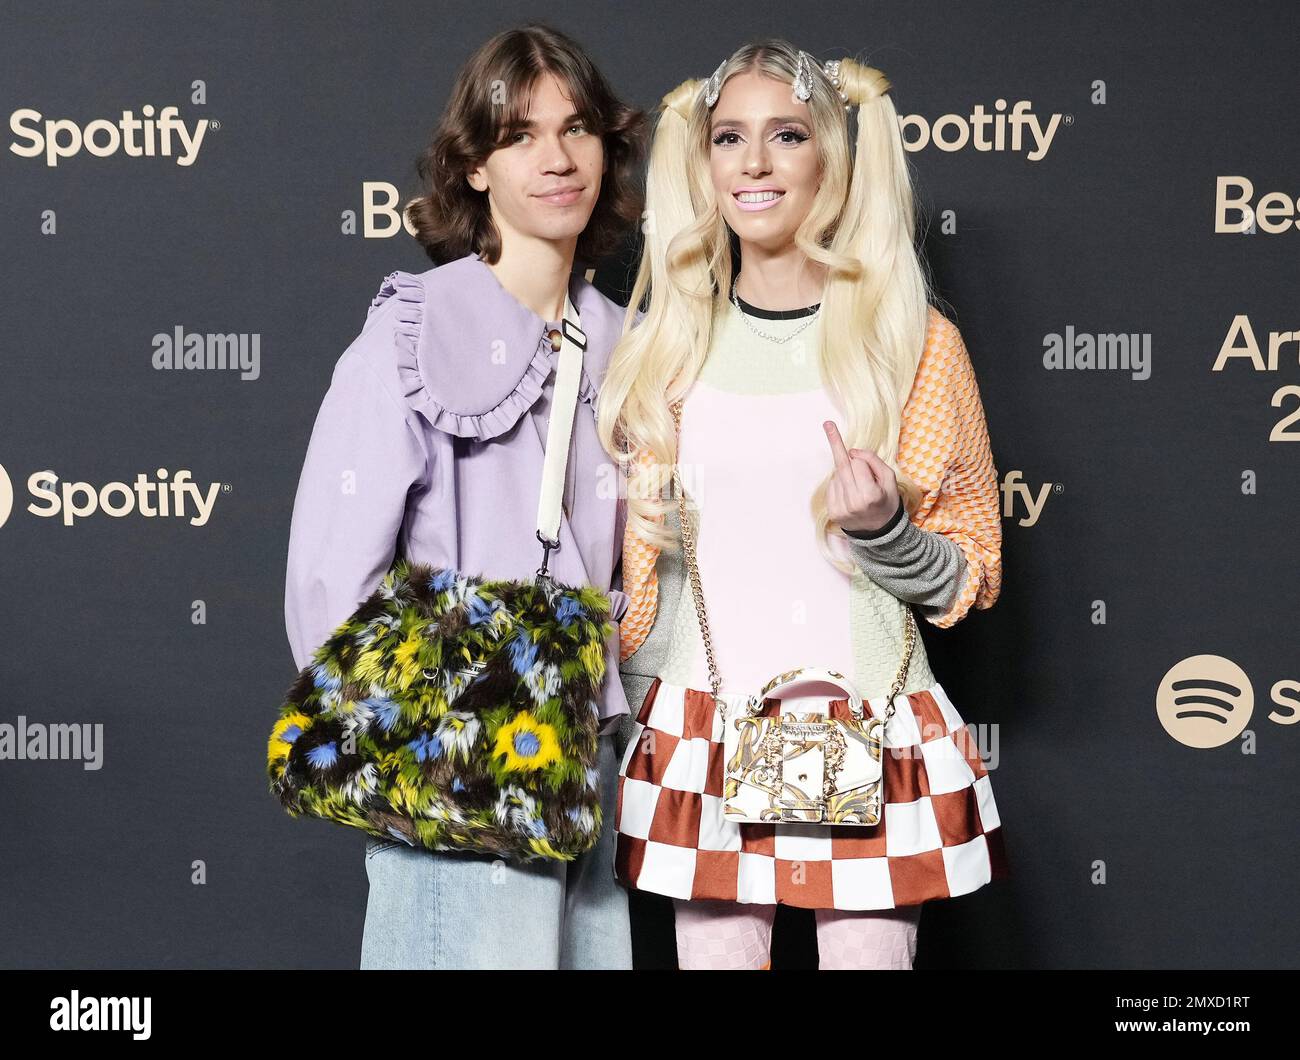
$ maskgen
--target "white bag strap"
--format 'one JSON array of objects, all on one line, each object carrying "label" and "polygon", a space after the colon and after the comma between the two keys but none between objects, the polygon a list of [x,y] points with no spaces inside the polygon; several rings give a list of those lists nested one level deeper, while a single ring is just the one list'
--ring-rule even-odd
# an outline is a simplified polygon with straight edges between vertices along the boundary
[{"label": "white bag strap", "polygon": [[537,574],[545,575],[550,551],[559,547],[558,531],[561,519],[563,494],[573,425],[587,336],[578,326],[580,317],[567,291],[564,314],[561,324],[562,340],[552,397],[537,517],[537,535],[543,546],[543,563]]}]

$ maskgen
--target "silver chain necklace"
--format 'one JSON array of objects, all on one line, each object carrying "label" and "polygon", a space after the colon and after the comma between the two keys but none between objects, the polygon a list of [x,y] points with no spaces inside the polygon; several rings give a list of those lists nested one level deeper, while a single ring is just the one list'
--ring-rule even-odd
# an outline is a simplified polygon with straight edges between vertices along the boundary
[{"label": "silver chain necklace", "polygon": [[749,315],[745,313],[739,302],[736,290],[738,279],[738,275],[733,278],[731,289],[730,299],[738,311],[743,321],[752,332],[765,340],[778,344],[785,343],[816,322],[820,314],[820,302],[816,311],[809,315],[808,319],[788,334],[782,337],[775,336],[763,331],[751,322]]}]

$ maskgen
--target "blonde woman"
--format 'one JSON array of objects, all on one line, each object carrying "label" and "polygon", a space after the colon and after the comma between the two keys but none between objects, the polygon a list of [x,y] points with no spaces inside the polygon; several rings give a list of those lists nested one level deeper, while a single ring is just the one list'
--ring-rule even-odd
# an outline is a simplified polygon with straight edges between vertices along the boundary
[{"label": "blonde woman", "polygon": [[[615,874],[627,886],[673,897],[680,968],[768,967],[775,904],[814,908],[821,968],[912,967],[920,909],[925,901],[968,893],[1007,873],[1000,824],[987,772],[962,718],[936,680],[918,636],[884,741],[885,806],[879,825],[739,824],[722,818],[722,725],[712,698],[709,658],[683,561],[672,464],[680,464],[721,700],[734,704],[783,671],[810,665],[849,674],[877,717],[906,650],[908,607],[937,628],[995,602],[1002,581],[998,483],[974,370],[957,327],[935,308],[916,247],[913,193],[889,83],[881,72],[848,59],[824,67],[783,40],[747,44],[721,63],[709,81],[689,80],[664,98],[650,155],[644,251],[631,302],[646,312],[614,349],[598,405],[598,435],[625,470],[628,512],[621,574],[630,605],[621,625],[623,676],[634,716],[620,768]],[[817,696],[824,710],[828,688],[806,685],[803,696],[782,696],[782,712]],[[849,109],[856,111],[856,147],[850,146]]]}]

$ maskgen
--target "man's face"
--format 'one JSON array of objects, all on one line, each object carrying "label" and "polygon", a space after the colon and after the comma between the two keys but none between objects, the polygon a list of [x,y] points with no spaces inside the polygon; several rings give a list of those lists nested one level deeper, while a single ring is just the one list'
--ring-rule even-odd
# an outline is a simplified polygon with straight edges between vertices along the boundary
[{"label": "man's face", "polygon": [[481,166],[466,175],[471,187],[488,193],[491,213],[504,245],[530,239],[573,245],[586,226],[599,196],[605,163],[603,139],[576,115],[561,83],[549,71],[536,80],[525,124],[511,134],[506,144],[491,153]]}]

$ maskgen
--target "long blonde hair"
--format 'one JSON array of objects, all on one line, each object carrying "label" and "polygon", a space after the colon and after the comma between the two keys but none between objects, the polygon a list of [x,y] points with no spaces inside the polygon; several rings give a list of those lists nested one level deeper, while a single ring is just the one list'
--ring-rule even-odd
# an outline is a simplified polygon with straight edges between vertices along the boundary
[{"label": "long blonde hair", "polygon": [[[814,84],[808,102],[822,169],[822,184],[794,240],[808,258],[829,268],[821,305],[819,365],[830,397],[846,419],[840,426],[847,445],[873,449],[894,469],[909,513],[919,504],[919,490],[895,468],[901,412],[910,391],[926,336],[931,288],[914,245],[915,217],[911,175],[887,78],[878,70],[844,58],[838,68],[839,91],[816,62],[808,63]],[[732,273],[730,236],[709,176],[710,116],[701,80],[691,78],[663,97],[649,157],[643,251],[621,339],[612,350],[597,404],[597,429],[603,447],[619,464],[627,490],[628,530],[660,549],[676,549],[678,540],[662,524],[672,502],[665,495],[676,456],[676,433],[670,407],[690,389],[708,354],[715,308],[730,292]],[[799,64],[799,50],[784,40],[769,40],[743,45],[720,68],[722,81],[751,69],[791,84]],[[827,560],[848,574],[853,569],[830,551],[826,499],[830,471],[810,496],[820,550]],[[850,160],[847,112],[840,90],[858,111],[855,154]],[[650,299],[641,325],[629,326],[645,297]]]}]

